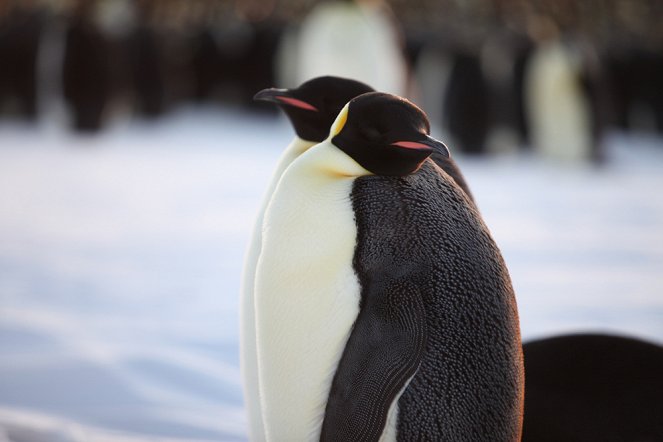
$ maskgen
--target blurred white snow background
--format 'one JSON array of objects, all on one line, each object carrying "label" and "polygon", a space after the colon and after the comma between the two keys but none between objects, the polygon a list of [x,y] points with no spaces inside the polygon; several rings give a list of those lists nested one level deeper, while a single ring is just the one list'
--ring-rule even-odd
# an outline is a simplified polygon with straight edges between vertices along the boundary
[{"label": "blurred white snow background", "polygon": [[[246,440],[238,357],[238,295],[243,256],[257,206],[276,159],[293,135],[286,121],[214,108],[176,112],[155,123],[119,123],[97,136],[80,136],[53,125],[23,126],[10,122],[0,122],[0,441],[225,441]],[[507,261],[518,297],[524,339],[576,331],[601,331],[629,335],[663,343],[663,152],[660,139],[613,134],[608,139],[608,162],[604,168],[550,163],[524,155],[474,158],[456,156],[487,222]]]}]

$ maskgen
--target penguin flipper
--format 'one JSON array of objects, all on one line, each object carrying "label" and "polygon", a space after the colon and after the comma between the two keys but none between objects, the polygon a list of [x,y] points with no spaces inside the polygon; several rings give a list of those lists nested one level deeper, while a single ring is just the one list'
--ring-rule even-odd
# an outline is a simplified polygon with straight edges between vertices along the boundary
[{"label": "penguin flipper", "polygon": [[403,387],[416,372],[421,361],[426,341],[424,304],[421,295],[412,283],[402,280],[391,282],[387,288],[370,287],[364,291],[364,303],[353,327],[333,380],[325,412],[320,441],[377,441],[383,432],[390,407]]}]

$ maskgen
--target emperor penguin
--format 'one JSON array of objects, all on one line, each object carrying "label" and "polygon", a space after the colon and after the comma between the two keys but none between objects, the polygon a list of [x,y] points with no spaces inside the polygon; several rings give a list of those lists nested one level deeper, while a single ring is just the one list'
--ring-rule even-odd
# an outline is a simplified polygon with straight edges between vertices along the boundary
[{"label": "emperor penguin", "polygon": [[325,139],[334,120],[344,105],[354,97],[373,90],[369,85],[353,80],[339,77],[325,76],[312,79],[293,89],[279,89],[273,88],[262,90],[255,95],[254,99],[273,102],[281,108],[289,118],[296,133],[295,137],[282,154],[278,162],[259,210],[245,261],[242,285],[240,349],[240,360],[246,406],[248,412],[251,441],[264,441],[264,430],[259,405],[257,359],[255,343],[254,285],[256,264],[261,250],[262,234],[262,225],[265,208],[282,173],[292,161],[312,146]]},{"label": "emperor penguin", "polygon": [[333,1],[316,2],[299,27],[298,45],[296,44],[295,77],[301,80],[324,74],[330,74],[354,78],[369,83],[378,90],[404,95],[408,93],[408,65],[404,55],[402,34],[396,19],[384,0],[335,0]]},{"label": "emperor penguin", "polygon": [[600,98],[601,94],[596,73],[589,75],[586,56],[594,53],[581,50],[582,46],[562,36],[555,23],[549,19],[544,17],[534,19],[538,46],[533,52],[526,71],[525,80],[526,105],[531,132],[530,140],[535,151],[546,158],[578,163],[591,161],[600,162],[603,158],[600,137],[602,130]]},{"label": "emperor penguin", "polygon": [[111,45],[107,35],[103,31],[96,16],[97,9],[97,2],[90,2],[86,0],[77,0],[73,9],[73,15],[67,28],[64,45],[64,52],[62,64],[62,84],[63,98],[71,110],[74,128],[79,131],[91,132],[100,130],[104,122],[104,114],[113,92],[112,75],[111,71],[113,64],[108,56]]},{"label": "emperor penguin", "polygon": [[572,334],[531,341],[524,344],[526,378],[525,417],[522,442],[544,442],[641,441],[662,441],[663,435],[663,346],[628,337],[602,334]]},{"label": "emperor penguin", "polygon": [[403,440],[520,441],[523,400],[523,362],[516,303],[508,271],[500,253],[474,205],[460,187],[428,157],[435,151],[445,150],[443,143],[429,137],[430,125],[423,112],[407,100],[385,93],[366,93],[350,101],[337,116],[326,139],[299,156],[282,174],[267,206],[262,225],[262,245],[255,276],[255,310],[260,402],[267,441],[388,441]]}]

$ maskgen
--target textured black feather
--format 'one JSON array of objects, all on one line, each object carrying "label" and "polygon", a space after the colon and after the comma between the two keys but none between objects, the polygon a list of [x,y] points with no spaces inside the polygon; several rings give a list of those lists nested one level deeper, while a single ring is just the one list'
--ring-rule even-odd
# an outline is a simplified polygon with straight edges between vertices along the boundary
[{"label": "textured black feather", "polygon": [[[429,159],[416,173],[403,177],[366,176],[355,179],[352,197],[358,231],[354,265],[361,287],[361,310],[333,382],[325,417],[322,440],[378,440],[383,430],[386,411],[402,387],[408,384],[399,400],[398,441],[519,441],[522,422],[522,404],[523,386],[522,353],[515,299],[508,272],[498,249],[468,196]],[[404,351],[396,344],[409,340],[424,345],[420,352],[414,343]],[[373,315],[375,311],[390,312],[378,321]],[[396,386],[391,372],[400,372]],[[378,411],[366,407],[376,402]]]},{"label": "textured black feather", "polygon": [[430,157],[435,163],[439,167],[444,170],[465,193],[472,202],[476,204],[472,193],[463,175],[453,157],[445,155],[435,150]]}]

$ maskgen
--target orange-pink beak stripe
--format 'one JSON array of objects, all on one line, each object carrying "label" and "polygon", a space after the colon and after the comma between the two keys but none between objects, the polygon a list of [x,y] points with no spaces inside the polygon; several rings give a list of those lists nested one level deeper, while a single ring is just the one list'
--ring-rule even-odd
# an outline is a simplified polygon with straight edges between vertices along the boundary
[{"label": "orange-pink beak stripe", "polygon": [[423,143],[408,141],[398,141],[400,142],[391,143],[392,145],[409,149],[415,149],[419,150],[423,149],[430,150],[431,146],[428,145]]},{"label": "orange-pink beak stripe", "polygon": [[318,110],[317,108],[301,100],[289,97],[283,96],[276,96],[275,98],[287,104],[303,109],[317,112]]}]

